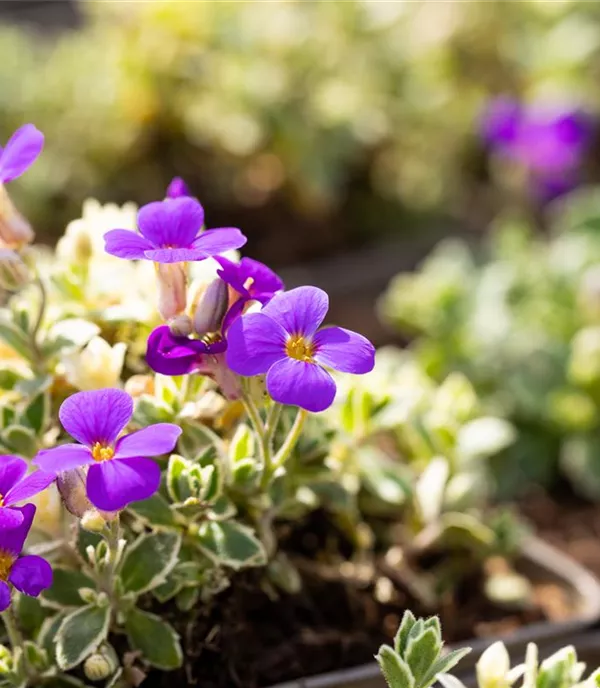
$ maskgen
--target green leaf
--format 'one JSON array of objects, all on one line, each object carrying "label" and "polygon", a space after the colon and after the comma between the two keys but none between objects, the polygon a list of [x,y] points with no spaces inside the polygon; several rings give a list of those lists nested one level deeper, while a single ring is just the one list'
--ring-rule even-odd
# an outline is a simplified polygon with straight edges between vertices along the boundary
[{"label": "green leaf", "polygon": [[127,548],[120,572],[124,590],[138,594],[149,591],[163,583],[176,564],[181,542],[179,534],[171,532],[158,532],[140,536],[131,547]]},{"label": "green leaf", "polygon": [[443,656],[438,658],[431,667],[430,670],[422,680],[421,685],[426,688],[434,682],[437,675],[447,673],[457,665],[463,657],[471,652],[471,648],[462,648],[450,652]]},{"label": "green leaf", "polygon": [[177,454],[172,454],[169,459],[166,478],[166,485],[169,495],[174,502],[181,503],[193,495],[188,478],[188,470],[192,467],[192,463]]},{"label": "green leaf", "polygon": [[429,628],[417,638],[410,638],[407,647],[404,657],[410,668],[411,672],[420,687],[422,680],[427,674],[439,655],[441,650],[441,642],[434,628]]},{"label": "green leaf", "polygon": [[11,348],[27,360],[32,361],[32,352],[29,340],[26,334],[14,323],[9,320],[6,315],[0,316],[0,339],[6,343]]},{"label": "green leaf", "polygon": [[37,638],[37,642],[42,645],[47,652],[50,659],[54,664],[56,660],[56,639],[59,629],[69,612],[67,611],[63,611],[50,618],[46,619],[41,627]]},{"label": "green leaf", "polygon": [[389,688],[415,688],[415,681],[408,665],[391,647],[384,645],[380,649],[376,657]]},{"label": "green leaf", "polygon": [[40,599],[23,594],[18,594],[13,603],[13,607],[16,613],[20,629],[30,637],[34,637],[39,631],[50,610],[45,610],[41,604]]},{"label": "green leaf", "polygon": [[175,603],[179,610],[184,611],[188,611],[194,607],[198,600],[200,595],[200,589],[197,587],[185,587],[176,595]]},{"label": "green leaf", "polygon": [[108,634],[110,619],[110,606],[100,607],[89,605],[72,612],[63,620],[56,637],[56,656],[59,667],[65,671],[78,665],[104,641]]},{"label": "green leaf", "polygon": [[229,446],[229,457],[232,465],[244,459],[255,457],[255,439],[253,434],[249,427],[244,424],[239,424]]},{"label": "green leaf", "polygon": [[261,542],[254,534],[252,530],[234,521],[226,522],[206,522],[201,524],[197,536],[197,542],[205,554],[216,562],[236,570],[250,566],[261,566],[265,564],[267,559],[265,550]]},{"label": "green leaf", "polygon": [[402,656],[406,650],[409,634],[416,621],[414,614],[410,610],[406,610],[403,616],[399,627],[394,639],[394,648],[396,652]]},{"label": "green leaf", "polygon": [[175,669],[181,666],[183,662],[183,655],[178,635],[172,627],[157,616],[135,608],[130,611],[125,621],[125,629],[129,639],[130,646],[135,650],[140,651],[145,659],[154,667],[165,670]]},{"label": "green leaf", "polygon": [[159,602],[164,603],[175,596],[180,591],[183,586],[183,583],[175,578],[171,575],[165,582],[153,589],[152,593]]},{"label": "green leaf", "polygon": [[38,452],[38,446],[36,436],[32,429],[19,425],[10,425],[1,433],[0,438],[3,444],[10,448],[14,453],[31,458]]},{"label": "green leaf", "polygon": [[50,400],[48,394],[42,393],[35,397],[27,407],[22,415],[22,419],[38,435],[44,431],[47,424],[50,407]]},{"label": "green leaf", "polygon": [[130,504],[127,508],[132,511],[147,524],[154,527],[167,527],[171,528],[177,525],[176,516],[165,499],[160,494],[156,493],[148,499]]},{"label": "green leaf", "polygon": [[94,589],[96,586],[93,580],[82,572],[77,570],[55,567],[52,586],[42,593],[42,599],[50,605],[59,609],[66,607],[78,607],[83,605],[84,603],[78,592],[80,588],[90,588]]}]

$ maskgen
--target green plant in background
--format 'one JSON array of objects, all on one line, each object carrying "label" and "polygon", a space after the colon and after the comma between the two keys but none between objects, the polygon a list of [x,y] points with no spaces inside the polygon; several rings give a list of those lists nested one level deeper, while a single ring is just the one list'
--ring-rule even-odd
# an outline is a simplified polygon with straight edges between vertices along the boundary
[{"label": "green plant in background", "polygon": [[[477,132],[480,113],[492,95],[507,92],[529,100],[561,94],[572,104],[583,93],[594,110],[593,66],[597,54],[599,10],[592,2],[486,2],[468,7],[460,0],[439,6],[416,3],[307,3],[299,1],[250,8],[246,3],[173,3],[166,1],[147,3],[84,3],[85,27],[48,43],[6,26],[0,33],[1,77],[6,100],[0,123],[6,131],[27,118],[39,123],[56,146],[25,181],[19,196],[39,230],[57,232],[92,192],[105,198],[149,200],[158,196],[174,172],[182,174],[216,207],[248,209],[257,213],[257,225],[266,226],[262,251],[282,262],[297,258],[296,233],[281,233],[280,207],[285,209],[285,222],[323,228],[323,232],[303,233],[304,252],[315,253],[333,245],[359,239],[407,226],[399,206],[421,212],[473,209],[476,219],[485,194],[471,192],[481,166]],[[343,213],[339,228],[330,221]]]},{"label": "green plant in background", "polygon": [[597,230],[598,197],[595,191],[577,193],[556,213],[549,238],[536,237],[526,223],[509,220],[498,221],[488,247],[481,257],[471,252],[463,242],[440,245],[416,273],[398,275],[381,301],[381,313],[387,321],[415,338],[411,348],[422,366],[436,379],[442,379],[452,371],[460,371],[471,381],[489,412],[510,420],[517,428],[518,438],[493,464],[500,494],[511,495],[532,483],[555,484],[559,469],[584,496],[600,498],[599,462],[597,450],[599,419],[598,321],[600,314],[597,289],[600,257],[600,237]]},{"label": "green plant in background", "polygon": [[[406,611],[394,640],[394,648],[383,644],[376,657],[389,688],[426,688],[437,681],[444,688],[464,688],[463,682],[448,671],[459,665],[461,659],[470,652],[470,648],[458,649],[446,654],[442,653],[441,629],[438,617],[417,620],[411,612]],[[509,653],[502,642],[496,642],[485,650],[476,664],[477,688],[497,688],[501,686],[508,688],[522,679],[522,688],[540,688],[550,685],[560,688],[594,688],[597,684],[600,669],[596,669],[583,681],[586,665],[578,660],[574,646],[565,646],[539,663],[539,649],[533,642],[528,645],[524,663],[511,668]]]}]

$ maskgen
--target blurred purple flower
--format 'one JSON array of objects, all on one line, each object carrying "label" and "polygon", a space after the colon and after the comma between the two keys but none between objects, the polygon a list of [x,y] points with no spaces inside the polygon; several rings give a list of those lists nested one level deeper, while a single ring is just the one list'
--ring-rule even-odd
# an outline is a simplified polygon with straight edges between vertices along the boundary
[{"label": "blurred purple flower", "polygon": [[160,263],[176,263],[190,261],[200,261],[228,250],[239,248],[246,243],[246,237],[237,228],[224,228],[200,231],[204,223],[204,212],[202,206],[195,198],[182,196],[148,204],[139,209],[137,220],[140,233],[131,230],[115,229],[104,234],[106,253],[125,259],[145,259]]},{"label": "blurred purple flower", "polygon": [[160,467],[148,457],[167,453],[173,450],[182,431],[177,425],[166,423],[156,424],[118,438],[130,420],[133,412],[133,400],[127,393],[118,389],[105,389],[75,393],[60,406],[59,417],[63,426],[80,444],[66,444],[39,452],[34,461],[42,469],[56,474],[89,465],[86,484],[88,497],[95,507],[104,511],[117,511],[124,508],[131,502],[145,500],[157,491],[160,481]]},{"label": "blurred purple flower", "polygon": [[549,200],[568,191],[577,185],[584,155],[591,141],[592,127],[589,118],[579,111],[550,109],[539,106],[526,108],[513,100],[503,97],[494,100],[485,112],[482,123],[482,134],[487,143],[500,154],[523,165],[530,173],[536,190],[544,199]]},{"label": "blurred purple flower", "polygon": [[20,509],[14,508],[15,504],[27,500],[47,488],[55,479],[55,475],[39,471],[26,475],[28,466],[27,462],[17,456],[0,455],[0,530],[20,526],[24,520]]},{"label": "blurred purple flower", "polygon": [[222,266],[216,271],[223,281],[238,293],[240,298],[235,301],[225,316],[223,324],[223,331],[227,331],[232,322],[242,313],[246,304],[254,300],[264,304],[268,303],[276,293],[284,289],[284,285],[280,277],[264,264],[251,258],[244,257],[239,263],[235,263],[221,256],[215,256],[215,260]]},{"label": "blurred purple flower", "polygon": [[323,291],[311,285],[276,294],[260,313],[247,314],[234,321],[228,332],[227,361],[231,369],[239,375],[252,376],[266,373],[267,390],[274,401],[300,407],[313,412],[323,411],[333,403],[336,391],[335,381],[324,368],[328,367],[339,371],[360,374],[373,370],[375,349],[364,336],[339,327],[330,327],[317,331],[328,311],[328,295]]},{"label": "blurred purple flower", "polygon": [[20,556],[26,539],[32,524],[36,509],[32,503],[14,509],[20,512],[20,525],[15,528],[9,529],[0,528],[0,611],[3,611],[9,607],[11,600],[11,584],[21,592],[27,595],[36,597],[44,590],[52,586],[53,576],[52,568],[49,563],[41,557],[33,555]]},{"label": "blurred purple flower", "polygon": [[35,161],[42,151],[44,143],[44,135],[32,124],[25,124],[14,132],[4,148],[0,148],[0,183],[4,184],[22,175]]},{"label": "blurred purple flower", "polygon": [[178,177],[174,177],[167,188],[166,193],[166,197],[171,199],[175,198],[184,197],[190,196],[189,190],[185,182],[182,178]]}]

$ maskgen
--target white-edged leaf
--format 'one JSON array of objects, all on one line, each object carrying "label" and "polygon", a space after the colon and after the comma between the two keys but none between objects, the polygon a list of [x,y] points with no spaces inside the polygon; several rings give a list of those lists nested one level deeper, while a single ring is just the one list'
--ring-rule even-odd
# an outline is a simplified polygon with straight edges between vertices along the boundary
[{"label": "white-edged leaf", "polygon": [[78,665],[104,641],[108,634],[110,619],[110,607],[101,607],[89,605],[71,613],[63,620],[56,637],[56,656],[59,667],[65,671]]},{"label": "white-edged leaf", "polygon": [[234,521],[216,522],[207,521],[201,524],[197,536],[197,543],[208,557],[217,563],[237,570],[248,566],[263,566],[267,560],[266,553],[262,544],[251,529]]},{"label": "white-edged leaf", "polygon": [[175,630],[158,616],[134,608],[128,613],[125,623],[125,629],[132,649],[139,651],[150,664],[157,668],[167,670],[175,669],[181,666],[183,661],[183,654],[179,641],[179,637]]},{"label": "white-edged leaf", "polygon": [[380,649],[375,658],[379,664],[382,672],[389,688],[415,688],[415,681],[408,665],[391,647],[384,645]]},{"label": "white-edged leaf", "polygon": [[176,533],[165,531],[140,536],[126,551],[120,571],[120,576],[125,591],[139,594],[149,591],[163,583],[177,562],[177,558],[181,544],[181,536]]}]

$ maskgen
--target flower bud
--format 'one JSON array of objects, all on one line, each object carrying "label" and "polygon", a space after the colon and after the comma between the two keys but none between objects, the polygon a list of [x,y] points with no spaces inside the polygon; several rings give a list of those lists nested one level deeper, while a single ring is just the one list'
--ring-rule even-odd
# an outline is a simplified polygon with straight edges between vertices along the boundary
[{"label": "flower bud", "polygon": [[101,532],[105,529],[106,521],[97,510],[93,509],[85,512],[81,518],[80,524],[83,529],[89,532]]},{"label": "flower bud", "polygon": [[504,644],[500,641],[494,643],[484,651],[476,665],[477,682],[480,688],[507,688],[511,685],[507,675],[510,670],[510,660],[508,652]]},{"label": "flower bud", "polygon": [[187,186],[183,179],[179,177],[174,177],[167,188],[166,195],[167,198],[178,198],[184,196],[190,196],[189,191]]},{"label": "flower bud", "polygon": [[155,263],[156,269],[158,285],[158,309],[161,316],[167,322],[184,311],[186,307],[187,299],[186,289],[187,283],[186,269],[184,263]]},{"label": "flower bud", "polygon": [[196,303],[193,316],[194,320],[194,330],[200,336],[210,333],[219,331],[228,306],[229,297],[227,284],[217,277],[207,286],[199,296]]},{"label": "flower bud", "polygon": [[174,336],[181,336],[188,337],[192,332],[192,322],[190,317],[184,314],[181,314],[172,319],[169,323],[169,327],[171,332]]},{"label": "flower bud", "polygon": [[32,242],[35,237],[33,230],[27,220],[21,215],[12,202],[4,186],[0,184],[0,242],[10,248],[18,248]]},{"label": "flower bud", "polygon": [[[82,468],[77,468],[57,474],[56,484],[63,502],[67,510],[72,514],[81,519],[89,512],[95,511],[105,521],[111,520],[115,517],[113,512],[107,512],[96,510],[87,497],[86,485],[87,475],[87,470]],[[91,523],[91,516],[87,521]]]},{"label": "flower bud", "polygon": [[86,678],[92,681],[99,681],[107,679],[114,674],[119,667],[119,662],[115,651],[110,645],[104,644],[99,647],[97,651],[91,655],[86,659],[83,667]]},{"label": "flower bud", "polygon": [[26,265],[18,254],[9,249],[0,249],[0,286],[8,291],[17,291],[31,281],[31,275]]}]

